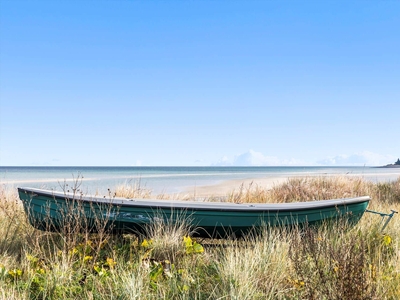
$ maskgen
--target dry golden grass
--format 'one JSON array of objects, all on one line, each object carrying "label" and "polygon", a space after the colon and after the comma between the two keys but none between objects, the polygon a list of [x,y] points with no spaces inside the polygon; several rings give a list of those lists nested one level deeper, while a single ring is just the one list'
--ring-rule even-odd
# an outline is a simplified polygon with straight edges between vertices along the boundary
[{"label": "dry golden grass", "polygon": [[[38,231],[30,226],[17,197],[16,190],[0,189],[0,299],[262,299],[373,299],[400,299],[400,218],[397,214],[382,233],[380,216],[366,213],[354,228],[345,230],[341,227],[329,227],[305,233],[295,230],[289,231],[267,228],[259,235],[246,237],[242,240],[196,240],[205,247],[194,251],[190,240],[185,242],[184,237],[190,235],[185,224],[191,220],[182,220],[181,224],[155,223],[147,229],[147,243],[133,235],[122,236],[83,234],[63,235]],[[234,193],[226,196],[227,200],[235,202],[286,202],[349,197],[368,195],[372,198],[369,209],[386,212],[392,209],[400,211],[400,179],[389,183],[371,183],[359,178],[341,176],[339,177],[295,178],[267,190],[260,186],[241,187]],[[156,198],[148,190],[131,187],[116,187],[116,196]]]},{"label": "dry golden grass", "polygon": [[374,184],[357,177],[350,177],[342,176],[324,177],[309,177],[299,178],[297,177],[288,179],[285,183],[273,186],[271,189],[266,189],[261,186],[252,184],[248,186],[242,186],[236,191],[229,195],[228,200],[232,202],[272,203],[299,202],[306,201],[353,197],[368,195],[374,192]]},{"label": "dry golden grass", "polygon": [[133,199],[134,198],[149,198],[153,195],[150,189],[142,188],[140,184],[140,183],[136,182],[133,184],[128,184],[118,185],[115,189],[115,196],[120,197],[129,198]]}]

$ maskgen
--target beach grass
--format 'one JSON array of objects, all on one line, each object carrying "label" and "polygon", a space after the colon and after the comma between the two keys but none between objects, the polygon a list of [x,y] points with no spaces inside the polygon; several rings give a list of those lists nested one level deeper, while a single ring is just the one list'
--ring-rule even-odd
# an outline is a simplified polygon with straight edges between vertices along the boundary
[{"label": "beach grass", "polygon": [[[259,235],[251,235],[239,240],[228,239],[224,240],[194,239],[187,227],[188,219],[176,224],[156,222],[149,227],[146,237],[131,235],[116,236],[103,232],[96,234],[71,232],[53,233],[39,231],[30,226],[15,190],[2,187],[0,193],[0,299],[400,299],[400,216],[396,215],[383,232],[380,215],[366,213],[356,226],[347,228],[345,223],[313,229],[292,230],[265,228]],[[368,209],[384,212],[400,211],[400,178],[393,182],[373,183],[357,177],[338,176],[293,178],[268,190],[254,184],[239,186],[235,191],[225,196],[224,201],[239,202],[288,202],[338,198],[368,195],[372,198]],[[139,186],[118,186],[112,194],[125,197],[149,197],[168,198],[168,195],[155,195]]]}]

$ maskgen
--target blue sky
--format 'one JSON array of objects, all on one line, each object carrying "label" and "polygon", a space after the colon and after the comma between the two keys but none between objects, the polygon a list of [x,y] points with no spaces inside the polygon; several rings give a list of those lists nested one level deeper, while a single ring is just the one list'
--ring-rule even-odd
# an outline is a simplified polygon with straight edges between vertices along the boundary
[{"label": "blue sky", "polygon": [[1,0],[0,5],[0,165],[161,165],[373,165],[391,163],[400,155],[400,1],[13,1]]}]

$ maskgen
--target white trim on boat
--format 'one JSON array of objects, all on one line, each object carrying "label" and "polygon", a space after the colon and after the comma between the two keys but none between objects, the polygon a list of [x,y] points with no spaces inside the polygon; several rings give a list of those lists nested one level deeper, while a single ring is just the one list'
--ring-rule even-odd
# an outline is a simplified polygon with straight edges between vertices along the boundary
[{"label": "white trim on boat", "polygon": [[131,206],[155,208],[174,208],[183,209],[206,210],[221,210],[244,211],[280,211],[299,210],[318,209],[331,208],[337,206],[341,206],[360,203],[370,201],[370,197],[366,196],[350,198],[311,201],[303,202],[281,203],[242,203],[220,202],[207,202],[193,201],[171,200],[147,199],[129,199],[117,197],[107,198],[94,196],[60,192],[56,191],[32,188],[24,188],[22,187],[17,189],[30,193],[49,197],[53,197],[76,200],[125,206]]}]

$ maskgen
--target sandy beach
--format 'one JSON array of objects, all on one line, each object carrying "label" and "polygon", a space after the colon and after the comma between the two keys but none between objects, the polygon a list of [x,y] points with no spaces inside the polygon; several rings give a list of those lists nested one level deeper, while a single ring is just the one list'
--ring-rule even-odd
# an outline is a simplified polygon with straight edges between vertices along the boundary
[{"label": "sandy beach", "polygon": [[186,190],[185,192],[192,195],[196,197],[209,197],[214,196],[218,197],[225,196],[229,194],[240,190],[241,187],[245,188],[249,188],[251,186],[261,186],[264,188],[269,189],[276,185],[284,182],[288,180],[288,177],[274,177],[272,178],[259,178],[238,180],[234,180],[224,181],[220,183],[212,185],[192,187]]},{"label": "sandy beach", "polygon": [[339,176],[360,177],[374,182],[393,181],[400,177],[400,169],[385,168],[341,167],[337,168],[321,167],[272,167],[256,168],[204,167],[200,168],[190,167],[127,168],[109,167],[26,167],[20,168],[0,167],[0,186],[14,188],[21,186],[60,190],[64,185],[73,186],[77,179],[81,189],[87,194],[98,193],[108,193],[108,189],[112,190],[121,185],[130,185],[150,190],[153,195],[162,194],[177,195],[196,198],[209,197],[223,197],[238,191],[242,188],[246,190],[251,187],[259,187],[263,189],[269,189],[286,181],[290,178],[306,177]]},{"label": "sandy beach", "polygon": [[400,177],[400,168],[398,172],[379,173],[357,174],[354,173],[350,174],[321,174],[309,173],[300,175],[262,178],[243,179],[233,180],[228,180],[217,184],[202,186],[191,187],[184,191],[196,197],[212,197],[210,196],[221,197],[239,191],[242,187],[245,189],[252,187],[261,187],[265,189],[269,189],[276,185],[282,184],[291,178],[324,177],[346,176],[353,177],[360,177],[366,180],[374,182],[382,182],[393,181]]}]

